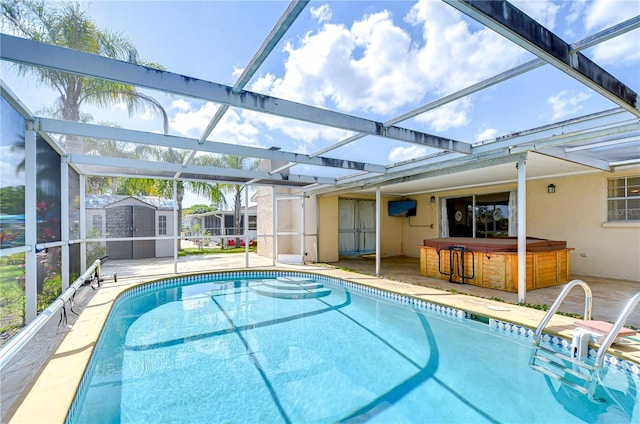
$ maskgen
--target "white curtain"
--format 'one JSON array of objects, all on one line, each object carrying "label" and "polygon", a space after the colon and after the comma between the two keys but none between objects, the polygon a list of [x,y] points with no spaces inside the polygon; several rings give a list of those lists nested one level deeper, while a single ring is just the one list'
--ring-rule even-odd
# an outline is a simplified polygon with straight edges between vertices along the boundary
[{"label": "white curtain", "polygon": [[517,236],[517,195],[516,191],[510,191],[509,195],[508,212],[509,216],[508,217],[509,220],[508,225],[508,234],[511,238]]},{"label": "white curtain", "polygon": [[356,241],[355,237],[356,231],[356,204],[354,199],[339,199],[339,254],[346,253],[353,254],[356,250]]},{"label": "white curtain", "polygon": [[440,200],[441,204],[440,219],[440,237],[449,237],[449,225],[448,221],[447,208],[446,199],[442,198]]}]

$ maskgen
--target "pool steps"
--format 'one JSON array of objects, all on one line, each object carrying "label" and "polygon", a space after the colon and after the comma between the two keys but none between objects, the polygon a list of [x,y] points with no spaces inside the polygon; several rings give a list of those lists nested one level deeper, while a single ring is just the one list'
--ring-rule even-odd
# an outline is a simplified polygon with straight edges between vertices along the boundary
[{"label": "pool steps", "polygon": [[260,295],[283,299],[306,299],[319,298],[327,296],[331,293],[331,289],[326,289],[324,285],[310,278],[277,277],[274,283],[273,280],[258,281],[258,284],[252,285],[251,289]]}]

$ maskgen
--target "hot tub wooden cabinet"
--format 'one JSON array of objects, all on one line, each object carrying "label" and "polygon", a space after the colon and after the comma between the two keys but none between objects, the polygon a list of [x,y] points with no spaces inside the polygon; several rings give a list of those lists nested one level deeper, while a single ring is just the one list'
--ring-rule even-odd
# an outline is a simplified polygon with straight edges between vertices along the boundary
[{"label": "hot tub wooden cabinet", "polygon": [[[517,240],[513,238],[479,239],[458,237],[424,240],[424,246],[417,246],[420,250],[420,274],[424,276],[512,292],[518,292],[518,273]],[[532,238],[527,238],[526,277],[528,290],[562,284],[570,280],[570,252],[574,249],[566,247],[566,242]]]}]

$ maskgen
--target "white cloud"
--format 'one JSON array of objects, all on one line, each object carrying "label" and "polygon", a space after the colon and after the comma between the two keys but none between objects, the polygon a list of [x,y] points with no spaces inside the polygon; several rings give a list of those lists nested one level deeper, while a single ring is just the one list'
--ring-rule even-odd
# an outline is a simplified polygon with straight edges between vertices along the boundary
[{"label": "white cloud", "polygon": [[211,140],[238,144],[247,146],[264,147],[259,141],[259,130],[252,124],[241,118],[237,111],[233,109],[229,109],[208,138]]},{"label": "white cloud", "polygon": [[592,55],[595,62],[601,65],[617,65],[628,64],[640,61],[640,30],[633,31],[598,45],[594,47]]},{"label": "white cloud", "polygon": [[3,187],[6,186],[11,186],[24,185],[25,183],[24,171],[16,172],[18,166],[24,158],[24,150],[17,149],[13,149],[12,146],[2,145],[4,146],[0,146],[0,169],[0,181]]},{"label": "white cloud", "polygon": [[183,111],[187,111],[191,108],[191,104],[182,98],[175,100],[171,103],[171,108],[173,109],[177,109]]},{"label": "white cloud", "polygon": [[595,0],[588,3],[585,12],[585,28],[591,32],[605,28],[619,23],[635,16],[640,12],[637,0]]},{"label": "white cloud", "polygon": [[[206,103],[198,108],[194,108],[192,104],[184,100],[172,102],[178,110],[170,119],[170,128],[179,134],[188,137],[195,138],[199,138],[218,109],[219,105],[212,103]],[[212,133],[208,138],[215,141],[246,145],[258,145],[258,139],[259,131],[254,125],[242,119],[234,109],[229,109],[217,125]]]},{"label": "white cloud", "polygon": [[582,103],[591,97],[590,94],[583,92],[578,93],[574,95],[565,90],[549,98],[547,102],[551,105],[553,112],[552,120],[556,120],[575,113],[582,109]]},{"label": "white cloud", "polygon": [[328,4],[324,4],[318,7],[311,7],[310,12],[313,17],[318,20],[319,23],[330,21],[332,17],[332,12]]},{"label": "white cloud", "polygon": [[390,163],[396,163],[420,157],[427,155],[427,149],[424,147],[414,145],[407,147],[397,147],[393,148],[389,154],[389,159]]},{"label": "white cloud", "polygon": [[[577,22],[581,19],[585,9],[588,5],[586,0],[579,0],[571,2],[568,13],[565,15],[565,19],[568,24],[572,25]],[[572,30],[570,35],[574,35]]]},{"label": "white cloud", "polygon": [[546,28],[552,31],[556,28],[556,19],[560,6],[552,1],[546,0],[538,0],[534,1],[528,0],[511,0],[511,3],[526,14],[540,23]]},{"label": "white cloud", "polygon": [[519,63],[525,55],[522,50],[490,29],[485,28],[472,32],[468,24],[462,20],[461,13],[443,3],[423,0],[415,5],[407,18],[408,22],[422,26],[424,33],[423,38],[424,44],[416,54],[417,65],[410,70],[424,75],[430,92],[439,95],[446,94],[460,89],[512,67]]},{"label": "white cloud", "polygon": [[497,134],[497,130],[494,128],[488,128],[476,134],[476,141],[480,142],[481,141],[491,140],[496,138]]},{"label": "white cloud", "polygon": [[217,106],[211,103],[206,103],[197,109],[193,109],[192,105],[184,100],[184,103],[180,103],[180,109],[170,119],[170,128],[175,131],[184,136],[195,138],[198,138],[206,127],[217,109]]},{"label": "white cloud", "polygon": [[[296,145],[291,149],[286,149],[300,153],[313,153],[316,149],[313,148],[313,143],[322,140],[326,140],[337,141],[355,134],[345,130],[314,124],[297,121],[281,117],[243,110],[241,115],[246,121],[260,124],[265,126],[268,131],[280,131],[289,138],[295,140]],[[271,145],[282,147],[276,136],[272,141]]]},{"label": "white cloud", "polygon": [[296,47],[289,42],[284,49],[288,56],[285,75],[280,79],[268,74],[256,83],[252,89],[266,91],[275,96],[321,106],[330,106],[333,102],[341,111],[352,112],[356,110],[377,113],[389,113],[402,105],[419,100],[424,94],[423,90],[415,89],[421,85],[412,83],[407,67],[407,52],[410,56],[411,39],[407,33],[393,24],[390,14],[386,11],[368,15],[348,28],[343,25],[325,24],[318,33],[307,33]]},{"label": "white cloud", "polygon": [[[596,0],[588,3],[583,10],[584,14],[584,24],[587,31],[592,32],[607,28],[636,16],[640,12],[640,8],[636,0],[627,1],[623,0]],[[591,54],[595,62],[601,65],[627,64],[640,60],[640,30],[637,29],[628,33],[598,45],[594,47]]]},{"label": "white cloud", "polygon": [[427,123],[432,128],[436,131],[445,131],[449,129],[464,126],[470,121],[468,115],[472,107],[471,100],[467,97],[457,101],[427,112],[421,115],[416,118],[418,121]]},{"label": "white cloud", "polygon": [[143,110],[143,112],[138,114],[137,118],[142,120],[145,121],[151,121],[157,119],[158,119],[158,117],[157,113],[153,110],[148,107]]},{"label": "white cloud", "polygon": [[[383,11],[365,16],[350,26],[326,23],[316,32],[308,32],[297,44],[287,43],[284,50],[288,57],[285,63],[285,74],[281,77],[270,74],[260,76],[252,85],[251,90],[316,106],[334,108],[350,113],[371,113],[388,116],[426,102],[427,98],[438,97],[464,87],[505,70],[519,63],[526,53],[492,31],[485,28],[473,32],[455,9],[439,2],[425,0],[417,3],[405,18],[405,22],[425,31],[422,40],[414,40],[408,31],[395,24],[390,11]],[[457,107],[452,116],[434,116],[428,120],[436,130],[465,124],[469,120],[464,114],[470,105],[470,101],[465,107]],[[305,142],[317,137],[334,136],[333,132],[324,134],[305,125],[289,122],[283,130],[289,135]],[[273,128],[278,118],[268,117],[268,125]],[[324,16],[331,10],[323,5],[321,15],[316,11],[317,16]]]},{"label": "white cloud", "polygon": [[233,67],[232,77],[234,81],[237,81],[244,71],[244,68],[241,68],[235,65]]}]

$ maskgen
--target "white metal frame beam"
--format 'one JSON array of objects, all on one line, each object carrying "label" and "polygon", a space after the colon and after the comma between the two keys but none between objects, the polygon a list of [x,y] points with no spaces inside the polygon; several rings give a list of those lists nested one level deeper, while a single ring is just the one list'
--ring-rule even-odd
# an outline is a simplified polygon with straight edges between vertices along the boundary
[{"label": "white metal frame beam", "polygon": [[[120,175],[126,175],[125,169],[143,170],[175,173],[179,171],[196,174],[207,177],[213,182],[217,181],[224,182],[235,181],[240,184],[254,178],[258,178],[268,184],[276,183],[295,186],[318,183],[327,184],[335,184],[336,180],[332,178],[316,177],[292,174],[280,175],[271,175],[265,171],[214,167],[210,166],[190,165],[185,167],[180,163],[157,162],[123,158],[115,158],[87,155],[69,154],[68,158],[69,164],[103,166],[113,168],[117,167],[121,171]],[[131,176],[140,176],[132,173]]]},{"label": "white metal frame beam", "polygon": [[571,45],[567,43],[555,34],[505,0],[488,1],[484,0],[443,0],[448,4],[544,60],[561,71],[597,92],[621,107],[640,117],[640,111],[638,107],[638,94],[583,54],[573,50]]},{"label": "white metal frame beam", "polygon": [[102,139],[107,139],[134,143],[189,150],[197,149],[203,152],[218,154],[226,154],[281,161],[291,161],[298,164],[330,167],[378,173],[385,173],[386,166],[356,161],[330,158],[326,157],[311,157],[307,155],[277,150],[273,150],[220,142],[208,141],[201,146],[197,139],[132,130],[45,118],[38,118],[38,130],[47,133],[63,134]]},{"label": "white metal frame beam", "polygon": [[370,135],[446,150],[469,154],[471,150],[470,144],[452,139],[399,127],[385,127],[383,123],[339,112],[247,91],[234,92],[233,87],[189,77],[182,75],[51,45],[41,43],[0,33],[0,58],[9,61],[123,83],[214,102],[253,111]]}]

